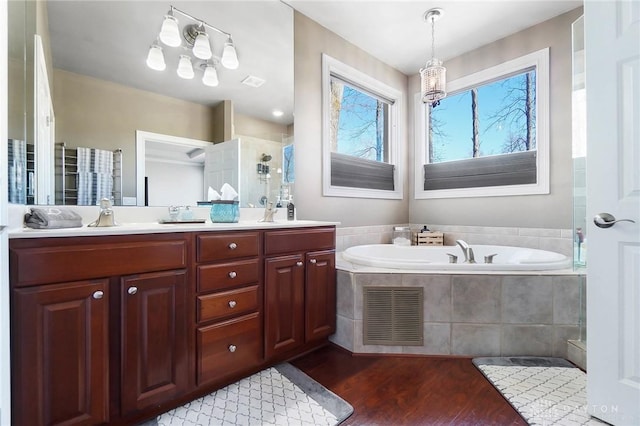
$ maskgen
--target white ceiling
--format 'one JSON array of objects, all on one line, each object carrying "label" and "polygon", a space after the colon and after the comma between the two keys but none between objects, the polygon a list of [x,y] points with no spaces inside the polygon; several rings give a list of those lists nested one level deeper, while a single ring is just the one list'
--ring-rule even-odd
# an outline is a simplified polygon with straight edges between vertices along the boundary
[{"label": "white ceiling", "polygon": [[[48,5],[53,58],[56,67],[203,104],[214,104],[223,99],[232,99],[237,112],[275,121],[270,112],[277,107],[286,113],[279,121],[287,123],[293,122],[293,21],[290,6],[407,75],[416,74],[430,56],[431,27],[423,21],[423,13],[434,6],[444,8],[444,16],[436,24],[436,56],[445,60],[546,20],[582,5],[582,0],[551,1],[541,0],[458,1],[454,0],[426,1],[367,1],[355,0],[331,1],[285,0],[287,4],[273,0],[249,1],[149,1],[49,0]],[[202,85],[199,70],[194,80],[181,80],[175,73],[180,48],[165,47],[166,70],[162,72],[152,71],[144,65],[148,48],[156,38],[163,18],[171,4],[233,35],[241,66],[236,71],[219,68],[220,86],[212,88]],[[255,75],[268,81],[261,88],[255,89],[239,84],[247,75]],[[220,52],[224,38],[212,35],[214,53]],[[182,24],[189,21],[177,15]]]}]

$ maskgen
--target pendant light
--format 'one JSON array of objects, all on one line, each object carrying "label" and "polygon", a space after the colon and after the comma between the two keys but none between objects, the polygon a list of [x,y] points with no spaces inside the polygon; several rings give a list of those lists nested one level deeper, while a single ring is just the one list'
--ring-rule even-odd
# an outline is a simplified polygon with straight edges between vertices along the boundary
[{"label": "pendant light", "polygon": [[432,43],[431,50],[431,58],[426,64],[425,68],[420,69],[422,102],[427,103],[431,103],[433,107],[437,106],[440,100],[446,97],[446,69],[443,65],[442,61],[435,57],[435,21],[441,18],[443,14],[443,10],[439,8],[433,8],[424,13],[424,22],[431,22],[431,39]]}]

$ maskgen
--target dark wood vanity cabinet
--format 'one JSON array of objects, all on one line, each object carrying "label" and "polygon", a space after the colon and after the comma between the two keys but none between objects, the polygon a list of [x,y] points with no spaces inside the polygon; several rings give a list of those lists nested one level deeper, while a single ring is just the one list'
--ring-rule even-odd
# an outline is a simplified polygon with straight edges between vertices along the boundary
[{"label": "dark wood vanity cabinet", "polygon": [[335,230],[331,228],[312,228],[314,229],[274,231],[265,232],[265,350],[267,359],[276,358],[292,353],[297,349],[321,340],[335,332],[336,320]]},{"label": "dark wood vanity cabinet", "polygon": [[120,289],[121,307],[120,326],[121,332],[121,412],[124,416],[172,399],[186,391],[188,384],[186,294],[186,272],[182,270],[173,270],[122,277]]},{"label": "dark wood vanity cabinet", "polygon": [[116,421],[141,413],[145,408],[172,400],[187,390],[188,366],[186,306],[187,264],[189,245],[188,235],[180,234],[113,237],[49,238],[10,240],[10,251],[12,342],[12,416],[14,425],[59,424],[97,424]]},{"label": "dark wood vanity cabinet", "polygon": [[196,374],[198,386],[206,386],[236,376],[244,371],[250,371],[264,362],[262,343],[262,286],[260,261],[261,233],[257,231],[242,232],[238,231],[226,233],[203,233],[196,236],[196,358]]},{"label": "dark wood vanity cabinet", "polygon": [[13,425],[85,424],[98,424],[107,421],[109,404],[108,379],[109,366],[108,327],[109,299],[108,280],[100,279],[21,288],[13,291],[12,300],[13,320],[12,365],[13,381]]},{"label": "dark wood vanity cabinet", "polygon": [[12,371],[12,423],[16,425],[61,424],[135,424],[269,366],[320,346],[335,329],[335,230],[334,226],[292,229],[70,237],[10,239]]}]

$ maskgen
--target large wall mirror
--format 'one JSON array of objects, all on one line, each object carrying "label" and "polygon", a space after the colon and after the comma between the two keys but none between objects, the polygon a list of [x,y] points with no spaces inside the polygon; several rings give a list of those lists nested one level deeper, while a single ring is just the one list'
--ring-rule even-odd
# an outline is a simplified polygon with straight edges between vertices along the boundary
[{"label": "large wall mirror", "polygon": [[[10,202],[32,204],[96,204],[96,197],[108,190],[117,205],[193,205],[207,198],[208,186],[216,188],[235,166],[241,206],[251,207],[291,195],[293,179],[288,162],[293,144],[293,11],[280,1],[100,1],[15,1],[9,2],[9,163]],[[160,40],[159,34],[167,14],[172,14],[177,20],[181,46],[172,47]],[[197,58],[190,45],[204,29],[213,55],[209,60]],[[235,68],[223,59],[223,48],[231,40],[236,50],[239,65]],[[180,58],[190,58],[193,78],[184,79],[178,73]],[[147,65],[151,46],[159,46],[165,65]],[[219,144],[236,149],[238,154],[229,156],[229,149],[204,149]],[[222,171],[204,171],[208,167],[222,167]],[[206,66],[215,67],[216,80]]]}]

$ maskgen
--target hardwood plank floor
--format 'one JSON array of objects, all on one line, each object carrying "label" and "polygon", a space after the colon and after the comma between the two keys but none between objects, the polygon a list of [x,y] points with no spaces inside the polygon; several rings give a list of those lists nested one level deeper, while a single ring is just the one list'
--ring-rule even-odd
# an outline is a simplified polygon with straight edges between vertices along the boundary
[{"label": "hardwood plank floor", "polygon": [[335,346],[330,345],[291,362],[295,366],[354,406],[354,413],[342,425],[528,425],[522,418],[472,364],[470,358],[390,356],[355,356]]}]

